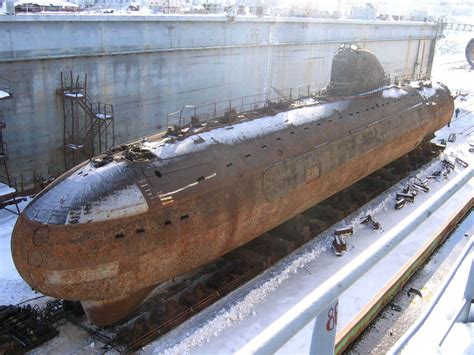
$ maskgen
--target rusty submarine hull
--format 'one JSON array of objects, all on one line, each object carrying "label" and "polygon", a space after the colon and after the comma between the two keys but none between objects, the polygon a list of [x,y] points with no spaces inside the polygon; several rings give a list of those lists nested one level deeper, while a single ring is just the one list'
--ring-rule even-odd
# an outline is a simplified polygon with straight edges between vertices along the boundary
[{"label": "rusty submarine hull", "polygon": [[24,210],[16,223],[12,237],[12,254],[17,270],[32,288],[52,297],[81,301],[89,319],[99,325],[108,325],[125,319],[159,283],[198,267],[242,245],[413,150],[423,139],[448,123],[452,116],[454,106],[450,91],[442,84],[411,83],[399,86],[387,85],[383,68],[371,52],[344,45],[334,57],[327,99],[321,101],[311,100],[281,111],[255,118],[227,122],[214,127],[193,123],[183,136],[157,135],[119,147],[68,171],[43,190]]}]

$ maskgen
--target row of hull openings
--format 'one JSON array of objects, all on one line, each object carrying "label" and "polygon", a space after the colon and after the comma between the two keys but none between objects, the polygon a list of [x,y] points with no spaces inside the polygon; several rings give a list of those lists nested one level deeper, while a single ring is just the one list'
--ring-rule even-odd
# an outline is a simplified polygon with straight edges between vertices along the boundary
[{"label": "row of hull openings", "polygon": [[[308,182],[319,178],[320,174],[320,164],[317,155],[317,149],[313,150],[295,158],[286,160],[266,169],[263,175],[263,191],[268,201],[273,202],[283,197],[300,186]],[[177,221],[179,222],[190,219],[190,215],[186,213],[181,215]],[[172,226],[173,222],[170,218],[162,222],[164,226]],[[137,235],[145,234],[145,229],[141,228],[135,230]],[[117,239],[125,238],[125,233],[119,233],[114,237]]]},{"label": "row of hull openings", "polygon": [[[146,230],[143,228],[139,228],[135,230],[135,234],[138,235],[145,235]],[[115,234],[115,239],[122,239],[126,237],[125,233],[119,233]],[[180,221],[186,220],[190,218],[188,214],[185,214],[180,216]],[[170,226],[174,224],[173,223],[171,220],[167,220],[162,223],[166,226]]]},{"label": "row of hull openings", "polygon": [[[386,105],[390,105],[390,102],[385,102],[380,104],[375,102],[375,105],[365,109],[366,112],[373,110],[384,107]],[[164,174],[159,170],[154,170],[155,177],[162,178]],[[284,152],[282,149],[278,148],[276,152],[278,156],[283,156]],[[196,178],[196,182],[200,182],[205,180],[205,176],[200,176]],[[360,111],[356,111],[349,114],[349,116],[354,116],[360,114]],[[226,163],[226,167],[229,168],[233,166],[233,162]],[[401,98],[395,99],[394,102],[400,101],[405,98],[405,96],[401,96]],[[246,154],[243,158],[248,159],[253,156],[250,154]],[[266,145],[262,145],[261,148],[263,150],[267,150],[269,147]],[[295,135],[297,132],[293,130],[288,133],[291,135]],[[309,127],[306,126],[302,129],[305,131],[309,131]],[[280,141],[283,139],[280,137],[276,137],[275,140]],[[317,122],[316,125],[319,126],[321,125],[321,122]],[[345,117],[341,114],[339,117],[341,119]],[[326,122],[332,122],[332,119],[330,119]],[[415,94],[411,94],[411,96],[416,96]]]}]

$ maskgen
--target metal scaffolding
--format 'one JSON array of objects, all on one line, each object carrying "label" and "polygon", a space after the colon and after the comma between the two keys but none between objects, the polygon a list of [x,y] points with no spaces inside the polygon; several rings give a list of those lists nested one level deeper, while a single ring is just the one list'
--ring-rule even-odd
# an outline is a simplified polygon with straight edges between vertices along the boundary
[{"label": "metal scaffolding", "polygon": [[64,149],[64,165],[66,170],[81,162],[113,147],[114,145],[114,116],[113,105],[99,102],[95,102],[88,96],[87,89],[87,73],[81,81],[79,76],[74,77],[70,71],[68,80],[61,71],[61,88],[57,91],[62,101],[62,105],[64,124],[64,133],[63,137]]}]

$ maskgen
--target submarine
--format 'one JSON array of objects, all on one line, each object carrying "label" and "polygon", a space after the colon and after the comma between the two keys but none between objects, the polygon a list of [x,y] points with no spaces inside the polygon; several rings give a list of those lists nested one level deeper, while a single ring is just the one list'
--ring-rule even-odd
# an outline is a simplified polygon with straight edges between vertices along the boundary
[{"label": "submarine", "polygon": [[341,45],[333,58],[330,79],[324,98],[310,98],[277,110],[269,104],[265,113],[250,118],[229,115],[215,124],[194,121],[176,130],[150,136],[115,148],[77,166],[60,176],[33,199],[21,214],[14,228],[11,244],[13,260],[23,279],[34,289],[44,294],[61,299],[80,301],[89,320],[99,325],[109,325],[125,320],[158,284],[213,260],[259,236],[411,151],[427,137],[448,123],[452,117],[454,105],[450,90],[442,84],[423,81],[414,81],[391,86],[381,64],[374,54],[355,45]]}]

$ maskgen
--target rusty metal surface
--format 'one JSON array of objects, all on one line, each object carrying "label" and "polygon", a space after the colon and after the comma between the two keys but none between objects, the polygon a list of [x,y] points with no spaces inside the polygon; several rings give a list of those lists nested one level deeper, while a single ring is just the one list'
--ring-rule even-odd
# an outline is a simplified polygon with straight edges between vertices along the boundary
[{"label": "rusty metal surface", "polygon": [[238,248],[196,269],[160,284],[130,316],[125,323],[107,328],[106,333],[98,326],[87,327],[86,331],[102,344],[106,344],[108,351],[114,349],[122,353],[128,353],[139,350],[152,341],[163,335],[262,272],[268,267],[268,263],[274,264],[312,238],[316,237],[326,229],[347,216],[372,199],[407,176],[412,174],[414,170],[426,164],[439,153],[428,137],[416,149],[347,188],[269,231]]},{"label": "rusty metal surface", "polygon": [[[96,168],[91,161],[73,169],[55,181],[27,207],[15,226],[12,239],[12,253],[15,264],[22,277],[36,290],[55,297],[82,301],[90,319],[99,324],[110,324],[127,316],[157,284],[212,260],[262,234],[412,150],[428,135],[445,125],[452,116],[453,102],[448,90],[441,86],[415,89],[409,85],[343,101],[343,110],[334,109],[326,110],[324,104],[317,105],[317,109],[325,113],[298,124],[288,123],[283,129],[267,132],[230,144],[217,143],[188,154],[176,154],[165,159],[155,158],[131,159],[122,148],[114,153],[112,162]],[[297,117],[308,111],[305,107],[283,113],[283,117]],[[264,117],[252,121],[227,125],[237,131],[244,125],[256,124],[257,120],[270,120]],[[168,148],[179,147],[187,141],[164,144]],[[206,133],[212,137],[214,129]]]}]

